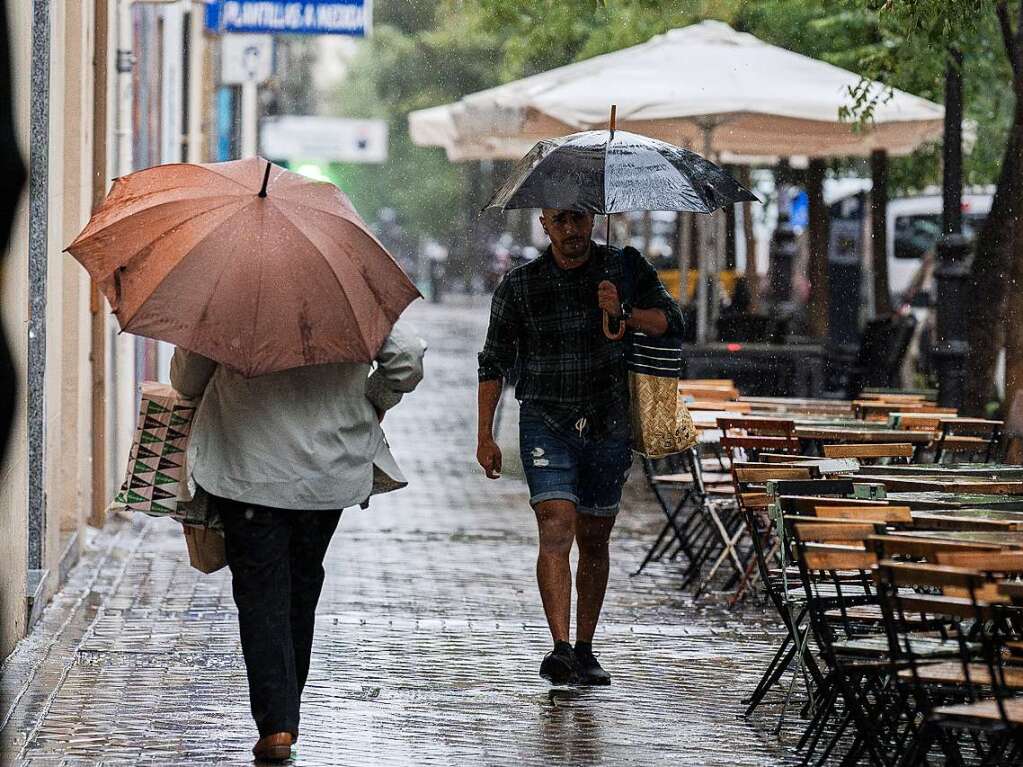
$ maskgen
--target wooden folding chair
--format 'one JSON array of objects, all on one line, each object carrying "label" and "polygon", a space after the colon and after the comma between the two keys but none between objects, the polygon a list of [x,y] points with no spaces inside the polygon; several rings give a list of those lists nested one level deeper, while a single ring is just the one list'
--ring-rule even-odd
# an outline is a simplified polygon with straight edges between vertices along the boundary
[{"label": "wooden folding chair", "polygon": [[1017,391],[1005,416],[1005,421],[1002,432],[1002,447],[1001,462],[1009,464],[1023,464],[1023,391]]},{"label": "wooden folding chair", "polygon": [[[798,745],[799,750],[804,751],[803,764],[809,763],[825,733],[831,736],[816,764],[824,764],[840,744],[850,744],[840,761],[844,764],[859,764],[863,758],[873,765],[888,765],[877,735],[885,730],[883,718],[887,672],[884,656],[885,642],[878,629],[881,618],[872,572],[877,562],[876,554],[864,546],[865,541],[882,530],[884,526],[874,523],[804,522],[786,516],[786,527],[793,541],[800,579],[805,593],[810,630],[824,665],[824,676],[817,689],[816,711],[810,720]],[[876,613],[869,636],[864,637],[864,626],[860,615],[865,612]],[[854,737],[845,737],[851,729]],[[837,725],[828,727],[837,718]]]},{"label": "wooden folding chair", "polygon": [[937,392],[911,392],[873,389],[869,388],[863,390],[859,396],[859,400],[863,400],[893,402],[906,402],[919,403],[934,402],[937,396]]},{"label": "wooden folding chair", "polygon": [[985,462],[990,462],[1001,433],[1003,421],[975,418],[947,418],[939,421],[939,436],[935,443],[935,463],[939,463],[949,454],[954,455],[956,461],[978,460]]},{"label": "wooden folding chair", "polygon": [[750,417],[719,417],[716,422],[723,435],[721,441],[722,447],[732,451],[735,458],[735,451],[743,451],[746,457],[754,461],[760,452],[786,453],[797,454],[801,451],[801,444],[798,438],[794,436],[795,422],[789,419],[748,416]]},{"label": "wooden folding chair", "polygon": [[[741,551],[740,544],[750,533],[746,519],[738,503],[731,499],[714,498],[709,496],[703,506],[702,546],[686,575],[685,585],[696,582],[705,563],[714,559],[708,573],[699,582],[694,594],[699,595],[707,588],[721,567],[727,562],[733,572],[730,580],[725,585],[726,590],[740,582],[745,576],[750,553]],[[739,456],[755,457],[758,452],[765,449],[777,452],[799,453],[800,441],[793,435],[794,423],[791,419],[752,417],[718,417],[717,424],[722,433],[721,445],[728,453],[733,465]]]},{"label": "wooden folding chair", "polygon": [[938,552],[985,552],[994,553],[1003,552],[1003,548],[994,544],[958,541],[940,538],[893,534],[871,536],[867,542],[876,552],[880,558],[889,559],[898,558],[917,562],[936,563]]},{"label": "wooden folding chair", "polygon": [[[878,581],[889,641],[890,662],[899,695],[891,718],[906,723],[903,732],[893,742],[894,757],[907,766],[933,764],[938,749],[945,764],[964,764],[964,756],[982,765],[1018,764],[1023,752],[1023,698],[1023,669],[1008,664],[1008,644],[1018,639],[1019,608],[1000,604],[1004,599],[989,573],[953,564],[938,565],[903,563],[885,559],[878,566]],[[911,625],[922,618],[941,624],[941,637],[917,635]],[[944,560],[966,561],[967,554],[938,553]],[[1011,570],[1019,564],[1004,561],[994,566]]]},{"label": "wooden folding chair", "polygon": [[937,433],[942,419],[946,417],[941,414],[913,412],[905,412],[900,410],[889,413],[888,418],[888,426],[893,429],[897,429],[909,431],[919,431]]},{"label": "wooden folding chair", "polygon": [[957,414],[957,410],[953,408],[940,407],[926,402],[904,401],[885,401],[857,400],[853,402],[853,417],[863,420],[874,420],[887,421],[891,413],[899,412],[953,416]]},{"label": "wooden folding chair", "polygon": [[[739,510],[745,520],[745,529],[752,542],[752,555],[747,557],[744,572],[730,602],[732,606],[743,598],[748,589],[759,578],[767,585],[772,560],[776,553],[778,544],[768,513],[771,497],[766,489],[768,483],[780,480],[809,479],[820,476],[818,467],[814,464],[794,465],[757,463],[753,462],[733,462],[733,479]],[[720,567],[720,559],[715,564]]]},{"label": "wooden folding chair", "polygon": [[915,452],[914,446],[909,443],[876,443],[872,444],[837,444],[823,445],[822,450],[826,458],[853,458],[864,464],[874,464],[882,461],[895,462],[899,461],[908,463],[913,457]]},{"label": "wooden folding chair", "polygon": [[906,506],[882,505],[815,505],[812,512],[815,517],[831,520],[839,519],[867,523],[884,523],[888,525],[912,525],[913,519],[910,507]]},{"label": "wooden folding chair", "polygon": [[696,522],[696,517],[705,503],[708,489],[723,483],[730,483],[730,474],[706,472],[697,446],[683,454],[656,461],[647,458],[643,459],[644,472],[650,487],[665,517],[665,521],[653,543],[649,548],[634,575],[641,573],[650,562],[658,561],[666,557],[673,560],[680,554],[684,554],[691,565],[694,558],[693,537],[693,527]]}]

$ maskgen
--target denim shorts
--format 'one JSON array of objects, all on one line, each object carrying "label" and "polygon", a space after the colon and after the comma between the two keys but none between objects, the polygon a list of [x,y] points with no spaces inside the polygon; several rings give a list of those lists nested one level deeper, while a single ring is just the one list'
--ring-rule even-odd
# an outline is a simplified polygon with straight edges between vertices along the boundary
[{"label": "denim shorts", "polygon": [[596,439],[588,436],[585,422],[580,423],[581,428],[574,431],[565,431],[553,428],[542,415],[524,406],[521,412],[519,425],[521,457],[533,507],[546,500],[566,500],[575,504],[579,513],[610,518],[618,513],[624,484],[629,475],[633,459],[628,433],[614,434]]}]

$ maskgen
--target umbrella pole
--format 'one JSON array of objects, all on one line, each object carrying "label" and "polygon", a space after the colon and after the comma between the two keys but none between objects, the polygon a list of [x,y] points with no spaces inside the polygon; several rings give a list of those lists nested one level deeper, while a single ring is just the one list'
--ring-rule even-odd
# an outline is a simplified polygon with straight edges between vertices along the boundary
[{"label": "umbrella pole", "polygon": [[267,161],[263,179],[261,189],[258,195],[261,198],[265,198],[267,195],[267,189],[268,181],[272,163],[269,161]]},{"label": "umbrella pole", "polygon": [[[624,318],[619,317],[617,331],[611,332],[611,320],[610,316],[607,312],[603,312],[603,331],[606,337],[611,340],[619,340],[624,337],[626,328]],[[610,255],[611,241],[611,214],[606,212],[606,246]]]},{"label": "umbrella pole", "polygon": [[[603,314],[603,330],[606,337],[611,340],[619,340],[624,337],[625,331],[625,325],[624,318],[619,318],[617,332],[612,332],[610,328],[610,317],[605,311]],[[608,142],[613,139],[616,125],[616,105],[611,105],[609,124],[609,137]],[[611,247],[611,212],[605,212],[606,220],[606,245],[609,255]]]}]

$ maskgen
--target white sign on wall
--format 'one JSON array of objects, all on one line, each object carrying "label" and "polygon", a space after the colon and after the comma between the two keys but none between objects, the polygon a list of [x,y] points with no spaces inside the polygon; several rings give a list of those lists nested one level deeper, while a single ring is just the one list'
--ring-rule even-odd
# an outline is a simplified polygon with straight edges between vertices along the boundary
[{"label": "white sign on wall", "polygon": [[388,127],[386,121],[313,116],[283,116],[266,118],[261,121],[260,145],[262,154],[268,158],[280,160],[304,159],[358,163],[382,163],[387,160],[388,138]]},{"label": "white sign on wall", "polygon": [[274,56],[273,39],[271,35],[255,34],[233,34],[224,36],[221,40],[221,81],[225,84],[263,83],[273,75]]}]

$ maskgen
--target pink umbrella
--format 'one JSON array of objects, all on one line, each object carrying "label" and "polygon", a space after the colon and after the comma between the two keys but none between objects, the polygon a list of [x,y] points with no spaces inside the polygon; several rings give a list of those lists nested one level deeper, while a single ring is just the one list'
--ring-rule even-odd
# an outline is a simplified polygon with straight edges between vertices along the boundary
[{"label": "pink umbrella", "polygon": [[371,362],[401,312],[421,294],[370,231],[341,190],[329,183],[317,182],[258,158],[213,164],[171,164],[146,169],[116,180],[107,199],[67,250],[89,271],[110,301],[123,331],[165,341],[206,356],[249,377],[301,366],[337,362]]}]

